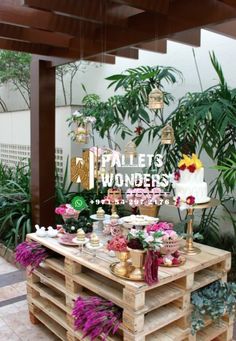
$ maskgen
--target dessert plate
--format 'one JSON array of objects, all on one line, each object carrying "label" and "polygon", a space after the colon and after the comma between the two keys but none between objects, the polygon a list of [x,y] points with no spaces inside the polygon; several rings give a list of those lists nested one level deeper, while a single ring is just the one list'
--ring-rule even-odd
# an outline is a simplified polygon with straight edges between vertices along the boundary
[{"label": "dessert plate", "polygon": [[58,242],[63,245],[68,246],[77,246],[77,244],[72,241],[76,236],[76,234],[66,234],[64,235],[59,238],[58,237]]}]

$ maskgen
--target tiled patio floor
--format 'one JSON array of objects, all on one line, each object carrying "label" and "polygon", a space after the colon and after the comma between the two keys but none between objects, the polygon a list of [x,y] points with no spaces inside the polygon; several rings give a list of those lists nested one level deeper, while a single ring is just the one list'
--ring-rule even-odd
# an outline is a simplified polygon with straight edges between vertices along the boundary
[{"label": "tiled patio floor", "polygon": [[[0,257],[0,341],[55,341],[60,340],[54,335],[48,329],[41,324],[37,325],[32,325],[29,318],[26,296],[26,289],[25,272],[17,269],[17,268],[10,264]],[[235,326],[234,340],[236,340],[236,324]]]},{"label": "tiled patio floor", "polygon": [[32,325],[29,318],[26,296],[26,291],[25,272],[19,270],[0,257],[0,341],[55,341],[59,339],[41,324],[37,325]]}]

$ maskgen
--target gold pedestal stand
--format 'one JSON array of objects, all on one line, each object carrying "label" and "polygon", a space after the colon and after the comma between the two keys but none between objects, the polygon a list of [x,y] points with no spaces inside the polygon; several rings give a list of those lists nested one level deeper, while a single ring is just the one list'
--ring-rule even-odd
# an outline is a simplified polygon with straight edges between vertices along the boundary
[{"label": "gold pedestal stand", "polygon": [[[187,215],[191,217],[188,222],[187,225],[187,232],[186,230],[187,235],[186,239],[186,243],[184,247],[180,248],[181,251],[190,256],[195,255],[200,253],[201,251],[200,249],[194,246],[193,239],[193,220],[194,210],[197,209],[203,209],[215,207],[219,205],[220,201],[216,199],[210,199],[210,201],[206,203],[198,204],[197,204],[192,207],[187,209]],[[174,205],[173,197],[170,203],[170,206],[174,206]]]}]

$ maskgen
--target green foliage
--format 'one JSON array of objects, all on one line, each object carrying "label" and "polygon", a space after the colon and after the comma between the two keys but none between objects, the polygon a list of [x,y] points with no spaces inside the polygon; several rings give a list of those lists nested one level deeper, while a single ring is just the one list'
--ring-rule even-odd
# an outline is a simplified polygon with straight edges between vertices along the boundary
[{"label": "green foliage", "polygon": [[228,283],[217,281],[213,283],[192,293],[191,302],[193,305],[193,310],[191,316],[191,331],[193,335],[198,331],[202,329],[205,325],[205,319],[208,318],[212,319],[214,321],[218,319],[226,314],[231,314],[235,313],[236,303],[236,283]]},{"label": "green foliage", "polygon": [[22,166],[18,165],[14,170],[1,164],[0,167],[0,239],[9,247],[15,246],[19,243],[24,241],[26,234],[32,232],[31,217],[31,208],[29,187],[30,173],[29,166]]},{"label": "green foliage", "polygon": [[[151,113],[149,109],[147,109],[148,95],[153,88],[158,87],[163,90],[165,103],[169,104],[173,99],[172,95],[164,91],[164,84],[172,84],[176,83],[177,79],[182,77],[181,73],[174,68],[170,67],[154,66],[155,67],[143,66],[136,69],[127,69],[124,73],[111,76],[106,79],[110,81],[109,87],[114,86],[116,91],[121,90],[125,92],[124,95],[115,94],[106,101],[102,101],[98,95],[94,94],[88,94],[84,84],[82,86],[86,94],[82,101],[84,106],[81,110],[85,116],[92,116],[96,118],[96,122],[94,128],[102,138],[108,137],[109,147],[114,149],[118,145],[111,139],[111,130],[116,134],[120,134],[121,138],[124,139],[128,136],[133,136],[133,131],[127,125],[125,120],[129,120],[133,126],[135,124],[139,125],[141,121],[145,126],[147,133],[150,128],[150,133],[149,139],[156,137],[161,130],[164,124],[163,112],[156,111]],[[140,143],[143,137],[143,133],[142,135],[135,139],[136,144]],[[161,119],[161,125],[158,127],[155,121],[155,117]],[[151,130],[155,127],[155,132]]]},{"label": "green foliage", "polygon": [[223,188],[223,184],[225,187],[227,192],[233,192],[236,182],[236,153],[232,153],[231,158],[226,158],[224,162],[223,160],[220,165],[213,167],[216,169],[221,172],[218,178],[218,187],[220,184]]},{"label": "green foliage", "polygon": [[67,232],[72,234],[77,232],[78,229],[83,229],[85,233],[93,232],[92,231],[92,222],[90,218],[85,216],[85,215],[80,214],[78,220],[72,218],[66,220],[65,224],[63,224],[63,227],[66,231]]},{"label": "green foliage", "polygon": [[15,88],[19,91],[28,108],[29,108],[30,98],[30,69],[31,55],[26,53],[22,53],[13,51],[1,50],[0,53],[0,84],[5,84],[9,83],[13,84]]}]

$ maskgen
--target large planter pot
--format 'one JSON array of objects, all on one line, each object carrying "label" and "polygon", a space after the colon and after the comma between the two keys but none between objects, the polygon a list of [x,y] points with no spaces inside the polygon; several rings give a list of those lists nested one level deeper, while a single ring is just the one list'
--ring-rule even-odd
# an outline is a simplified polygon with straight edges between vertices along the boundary
[{"label": "large planter pot", "polygon": [[145,250],[141,250],[128,248],[129,252],[130,252],[130,256],[132,264],[132,265],[134,268],[130,273],[129,275],[130,279],[137,280],[144,280],[144,266],[145,262],[146,252]]},{"label": "large planter pot", "polygon": [[178,250],[180,246],[180,242],[181,238],[175,240],[171,240],[165,241],[164,240],[163,245],[160,250],[161,254],[165,255],[170,254],[172,254]]},{"label": "large planter pot", "polygon": [[157,217],[158,213],[159,215],[160,206],[156,205],[144,206],[146,205],[142,205],[140,206],[139,207],[139,211],[141,215],[145,215],[153,217]]},{"label": "large planter pot", "polygon": [[115,253],[117,258],[121,261],[115,265],[114,270],[115,274],[117,274],[119,276],[127,276],[129,271],[130,266],[127,261],[129,258],[129,253],[128,251],[120,252],[116,251]]}]

